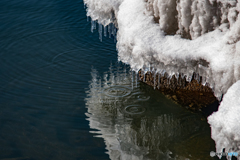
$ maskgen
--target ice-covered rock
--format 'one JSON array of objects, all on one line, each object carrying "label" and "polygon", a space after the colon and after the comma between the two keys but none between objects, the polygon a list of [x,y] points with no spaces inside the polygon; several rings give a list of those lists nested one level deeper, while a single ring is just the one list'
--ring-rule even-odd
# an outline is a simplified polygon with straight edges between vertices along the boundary
[{"label": "ice-covered rock", "polygon": [[[105,27],[112,23],[118,28],[117,37],[117,46],[119,59],[123,62],[131,65],[132,69],[136,70],[143,69],[147,71],[153,70],[160,73],[164,71],[171,75],[183,73],[189,80],[194,71],[203,77],[202,85],[208,83],[213,90],[216,97],[221,97],[233,83],[240,79],[240,21],[240,2],[233,0],[197,0],[193,1],[189,0],[101,0],[83,0],[87,6],[87,15]],[[110,34],[116,34],[114,29]],[[102,28],[98,31],[102,33]]]},{"label": "ice-covered rock", "polygon": [[216,149],[218,153],[221,153],[224,147],[226,152],[238,152],[238,158],[240,158],[240,81],[237,81],[236,83],[232,85],[224,96],[222,101],[219,107],[219,110],[208,117],[208,121],[211,126],[212,134],[212,139],[214,139],[216,144]]}]

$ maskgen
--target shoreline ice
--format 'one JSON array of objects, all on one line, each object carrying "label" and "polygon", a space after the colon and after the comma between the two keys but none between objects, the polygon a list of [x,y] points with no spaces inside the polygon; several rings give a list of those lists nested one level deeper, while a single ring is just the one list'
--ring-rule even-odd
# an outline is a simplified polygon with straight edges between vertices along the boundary
[{"label": "shoreline ice", "polygon": [[218,153],[221,153],[223,148],[225,148],[225,151],[232,152],[238,152],[238,158],[240,158],[240,115],[240,96],[239,98],[240,92],[240,80],[239,80],[229,88],[226,94],[224,95],[223,100],[220,105],[218,111],[213,113],[213,114],[208,117],[208,123],[210,124],[211,128],[211,135],[214,140],[216,144],[216,149]]}]

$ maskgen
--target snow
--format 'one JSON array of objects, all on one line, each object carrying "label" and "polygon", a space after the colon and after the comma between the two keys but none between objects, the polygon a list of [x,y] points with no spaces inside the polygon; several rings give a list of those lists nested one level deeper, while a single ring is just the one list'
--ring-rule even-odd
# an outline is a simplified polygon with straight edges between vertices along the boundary
[{"label": "snow", "polygon": [[224,96],[223,100],[219,106],[219,110],[208,117],[208,122],[211,126],[212,134],[212,140],[213,138],[216,144],[216,149],[218,153],[219,153],[223,152],[222,151],[224,147],[227,152],[238,152],[239,157],[240,159],[240,115],[240,86],[240,80],[239,80],[231,86],[227,92]]}]

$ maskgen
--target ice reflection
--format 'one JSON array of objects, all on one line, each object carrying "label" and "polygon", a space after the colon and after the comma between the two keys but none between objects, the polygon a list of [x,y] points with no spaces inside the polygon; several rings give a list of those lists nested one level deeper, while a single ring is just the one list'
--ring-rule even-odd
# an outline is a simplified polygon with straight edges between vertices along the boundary
[{"label": "ice reflection", "polygon": [[206,121],[202,121],[200,115],[187,111],[163,96],[163,95],[152,89],[145,88],[137,81],[137,76],[125,66],[118,66],[115,67],[111,66],[108,72],[104,74],[102,79],[94,68],[92,71],[92,78],[87,93],[86,104],[88,111],[87,115],[89,122],[91,128],[99,131],[91,131],[98,137],[102,137],[105,141],[110,159],[115,160],[151,160],[160,159],[164,160],[183,159],[200,159],[202,160],[211,158],[209,156],[210,151],[215,149],[214,144],[210,137],[210,129]]}]

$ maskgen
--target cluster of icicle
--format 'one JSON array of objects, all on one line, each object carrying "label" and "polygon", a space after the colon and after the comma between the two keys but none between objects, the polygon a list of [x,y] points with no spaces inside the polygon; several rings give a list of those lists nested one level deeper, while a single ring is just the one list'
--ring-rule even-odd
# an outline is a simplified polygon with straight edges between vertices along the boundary
[{"label": "cluster of icicle", "polygon": [[112,35],[114,38],[114,40],[116,40],[117,32],[117,23],[114,11],[117,10],[117,9],[120,4],[118,1],[114,1],[108,0],[104,1],[90,0],[84,0],[85,5],[85,9],[87,6],[87,17],[90,17],[91,19],[91,32],[92,32],[96,29],[98,29],[100,42],[101,41],[102,41],[103,34],[106,38],[107,37],[107,33],[110,39]]},{"label": "cluster of icicle", "polygon": [[[98,26],[99,38],[102,43],[102,40],[103,34],[106,38],[108,33],[109,38],[113,37],[112,36],[114,37],[114,41],[116,42],[117,30],[114,24],[110,23],[109,25],[105,26],[100,23],[98,23]],[[96,28],[97,30],[97,21],[91,20],[91,32],[93,32]]]},{"label": "cluster of icicle", "polygon": [[83,0],[87,8],[87,16],[90,16],[92,20],[92,32],[96,27],[96,20],[99,26],[98,26],[100,41],[102,38],[102,34],[107,35],[107,31],[116,37],[117,41],[117,47],[119,60],[130,65],[133,70],[137,72],[141,69],[145,72],[149,71],[160,75],[166,73],[170,78],[174,75],[178,78],[180,74],[188,81],[192,80],[193,73],[197,73],[195,79],[199,79],[203,85],[207,85],[212,88],[216,97],[220,99],[226,92],[231,85],[240,79],[240,3],[236,0]]},{"label": "cluster of icicle", "polygon": [[155,19],[160,25],[160,29],[166,32],[166,33],[179,34],[186,38],[195,39],[200,36],[215,29],[220,27],[221,30],[231,30],[232,34],[231,34],[236,40],[240,38],[239,35],[240,30],[239,25],[235,25],[238,15],[240,7],[236,0],[178,0],[180,1],[172,0],[147,0],[147,9],[151,12]]}]

